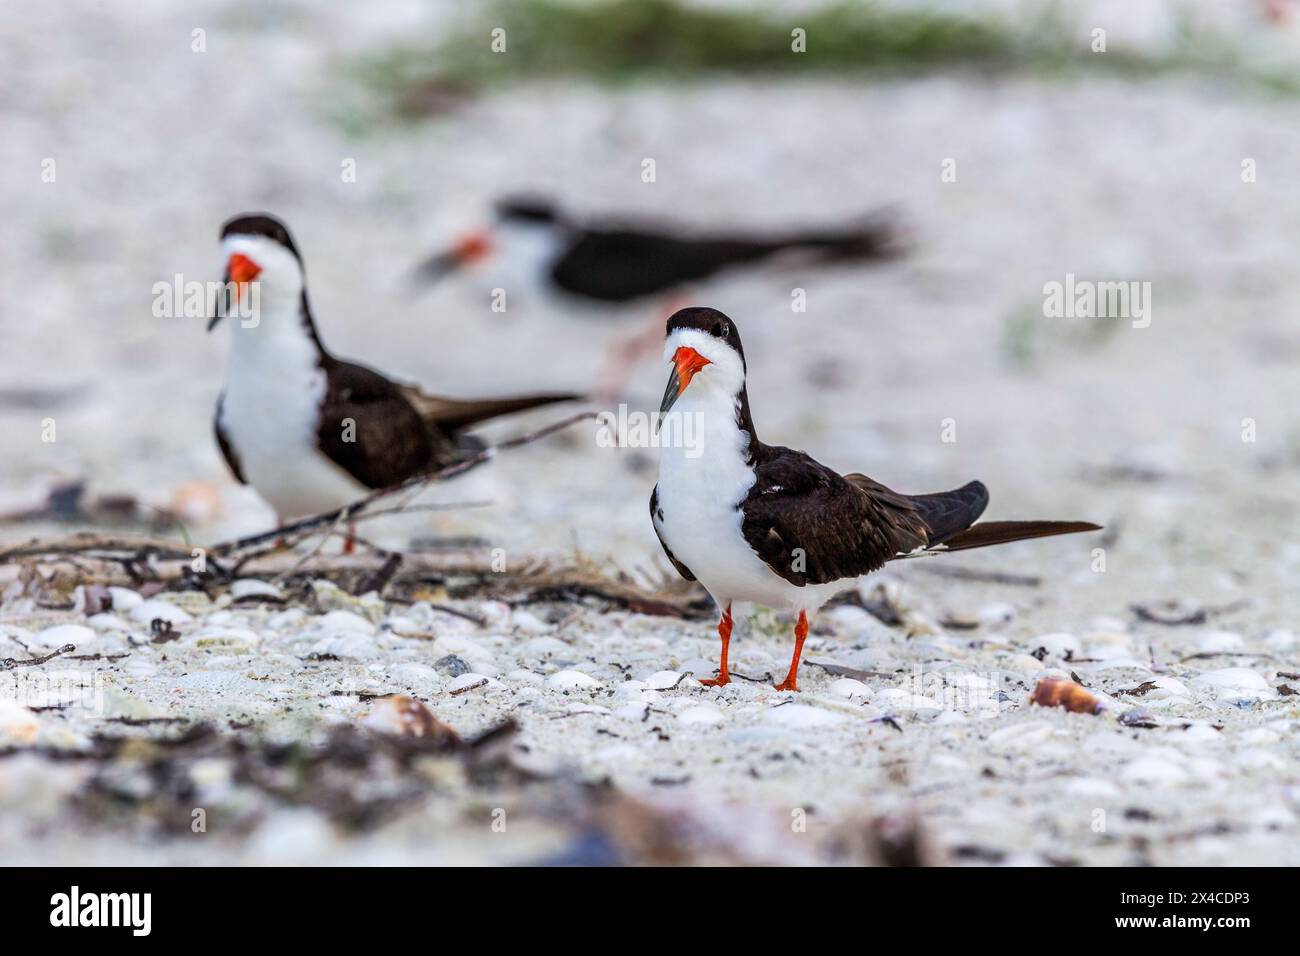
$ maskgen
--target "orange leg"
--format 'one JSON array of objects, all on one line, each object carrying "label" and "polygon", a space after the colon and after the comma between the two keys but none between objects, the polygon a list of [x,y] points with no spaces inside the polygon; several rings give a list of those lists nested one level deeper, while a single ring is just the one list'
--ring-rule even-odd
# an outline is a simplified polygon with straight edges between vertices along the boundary
[{"label": "orange leg", "polygon": [[776,686],[777,691],[798,691],[797,682],[797,674],[803,645],[808,633],[808,624],[805,612],[801,611],[795,629],[795,649],[788,674],[784,682]]},{"label": "orange leg", "polygon": [[356,545],[355,530],[355,524],[349,522],[348,527],[347,536],[344,543],[342,551],[343,554],[352,554],[355,550]]},{"label": "orange leg", "polygon": [[724,686],[730,683],[728,668],[728,656],[729,642],[732,630],[733,622],[731,615],[731,605],[729,601],[718,626],[718,630],[722,643],[720,661],[720,672],[717,678],[704,679],[699,682],[705,686]]}]

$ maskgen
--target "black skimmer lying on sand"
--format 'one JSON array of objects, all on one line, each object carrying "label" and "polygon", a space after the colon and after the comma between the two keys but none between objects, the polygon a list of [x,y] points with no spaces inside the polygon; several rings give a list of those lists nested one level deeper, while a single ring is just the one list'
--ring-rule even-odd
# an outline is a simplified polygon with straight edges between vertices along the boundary
[{"label": "black skimmer lying on sand", "polygon": [[617,393],[639,357],[657,346],[660,324],[690,285],[733,269],[754,265],[785,255],[820,264],[887,259],[901,253],[903,246],[894,218],[882,213],[871,214],[837,228],[746,234],[739,232],[676,232],[661,224],[618,219],[585,222],[566,213],[545,199],[509,198],[497,204],[495,226],[466,236],[423,262],[416,271],[417,282],[430,283],[466,267],[491,260],[495,285],[510,294],[552,294],[570,303],[580,301],[612,308],[657,299],[665,306],[646,333],[617,345],[608,360],[601,391]]},{"label": "black skimmer lying on sand", "polygon": [[819,262],[867,260],[891,257],[900,251],[899,236],[893,222],[881,215],[869,216],[840,229],[794,231],[774,234],[675,233],[663,226],[633,221],[582,222],[541,199],[511,198],[497,204],[495,227],[465,236],[450,248],[427,259],[417,270],[417,279],[432,282],[471,264],[498,257],[527,262],[527,271],[535,274],[539,284],[579,298],[617,304],[672,292],[732,268],[761,262],[783,253],[803,253]]},{"label": "black skimmer lying on sand", "polygon": [[[732,601],[749,601],[797,614],[794,654],[788,674],[777,690],[797,690],[797,671],[810,620],[828,599],[892,560],[927,553],[957,551],[1040,537],[1098,530],[1098,524],[1073,521],[1000,521],[975,523],[989,502],[985,485],[975,480],[953,491],[919,495],[900,494],[862,474],[841,475],[802,452],[762,443],[755,432],[746,389],[746,363],[736,324],[723,313],[706,307],[679,310],[668,320],[665,358],[674,366],[661,405],[661,415],[695,416],[694,441],[661,441],[659,479],[650,500],[651,520],[666,554],[682,577],[702,583],[720,609],[721,662],[718,676],[701,683],[727,685]],[[674,423],[664,417],[660,427],[666,432]]]},{"label": "black skimmer lying on sand", "polygon": [[[573,394],[541,394],[497,399],[455,400],[429,395],[413,385],[397,382],[370,368],[339,359],[324,348],[310,310],[302,259],[286,227],[272,215],[248,214],[229,219],[221,231],[226,287],[234,301],[226,301],[209,323],[209,331],[229,312],[232,340],[224,388],[216,407],[215,432],[222,454],[237,480],[253,487],[276,511],[280,521],[341,507],[374,490],[443,468],[482,448],[481,442],[462,433],[472,425],[498,416],[581,397]],[[256,313],[240,319],[232,313],[255,298],[251,284],[256,283]]]}]

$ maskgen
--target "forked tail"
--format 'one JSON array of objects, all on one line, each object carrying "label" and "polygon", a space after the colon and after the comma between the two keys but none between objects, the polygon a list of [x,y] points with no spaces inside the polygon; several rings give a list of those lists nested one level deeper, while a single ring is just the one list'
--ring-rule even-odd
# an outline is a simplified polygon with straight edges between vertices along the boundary
[{"label": "forked tail", "polygon": [[972,481],[958,489],[932,494],[909,496],[909,501],[926,524],[929,545],[921,553],[939,553],[979,548],[1035,538],[1100,530],[1100,526],[1089,522],[1063,521],[994,521],[975,523],[988,505],[989,497],[986,487],[980,481]]},{"label": "forked tail", "polygon": [[1031,521],[994,521],[978,523],[950,537],[928,550],[932,552],[948,552],[980,548],[1023,540],[1068,534],[1102,530],[1101,526],[1090,522],[1072,521]]},{"label": "forked tail", "polygon": [[773,244],[782,248],[803,248],[814,250],[827,260],[884,259],[896,257],[907,250],[907,239],[895,218],[891,214],[881,213],[863,218],[847,228],[837,231],[812,232],[787,236]]}]

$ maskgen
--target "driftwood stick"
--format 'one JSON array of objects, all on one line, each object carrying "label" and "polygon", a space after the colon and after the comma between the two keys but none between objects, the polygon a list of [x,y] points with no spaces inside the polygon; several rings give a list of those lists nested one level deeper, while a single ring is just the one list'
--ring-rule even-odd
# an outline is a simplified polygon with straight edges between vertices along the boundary
[{"label": "driftwood stick", "polygon": [[0,549],[0,564],[35,557],[69,555],[117,562],[124,557],[153,555],[163,559],[190,559],[193,551],[189,546],[168,540],[143,537],[121,538],[90,532],[84,532],[49,540],[34,539],[26,543]]},{"label": "driftwood stick", "polygon": [[286,539],[328,525],[332,527],[344,523],[362,512],[372,503],[383,498],[458,475],[495,456],[497,452],[527,445],[584,420],[596,418],[596,412],[584,412],[489,447],[440,470],[414,477],[396,485],[376,490],[344,507],[306,517],[269,531],[221,543],[207,549],[209,554],[224,555],[280,538]]},{"label": "driftwood stick", "polygon": [[433,503],[387,508],[375,511],[369,511],[355,517],[354,522],[358,523],[392,515],[477,509],[491,507],[495,502],[487,500],[475,501],[440,503]]},{"label": "driftwood stick", "polygon": [[28,659],[16,659],[12,658],[0,659],[0,671],[8,671],[18,667],[39,666],[59,656],[73,652],[77,648],[72,644],[65,644],[48,654]]}]

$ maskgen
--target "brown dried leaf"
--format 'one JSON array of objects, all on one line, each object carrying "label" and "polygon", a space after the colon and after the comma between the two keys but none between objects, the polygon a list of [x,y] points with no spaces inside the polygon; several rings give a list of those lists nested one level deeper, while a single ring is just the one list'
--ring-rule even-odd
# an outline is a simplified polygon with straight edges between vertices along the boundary
[{"label": "brown dried leaf", "polygon": [[1142,696],[1145,695],[1158,686],[1155,681],[1145,681],[1135,687],[1116,691],[1116,695]]}]

